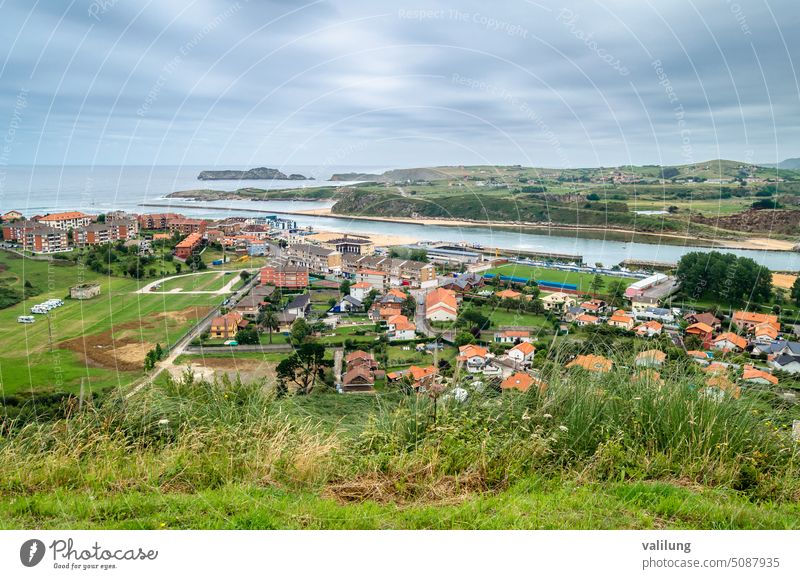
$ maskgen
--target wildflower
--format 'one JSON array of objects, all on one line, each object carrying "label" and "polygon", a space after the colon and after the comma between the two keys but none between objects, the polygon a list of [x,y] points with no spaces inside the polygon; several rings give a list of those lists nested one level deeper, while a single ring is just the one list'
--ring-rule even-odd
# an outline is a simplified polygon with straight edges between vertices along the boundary
[{"label": "wildflower", "polygon": [[567,432],[569,428],[564,425],[560,425],[559,428],[561,430],[564,432]]},{"label": "wildflower", "polygon": [[543,417],[548,419],[552,418],[552,415],[548,413],[545,413],[543,416]]}]

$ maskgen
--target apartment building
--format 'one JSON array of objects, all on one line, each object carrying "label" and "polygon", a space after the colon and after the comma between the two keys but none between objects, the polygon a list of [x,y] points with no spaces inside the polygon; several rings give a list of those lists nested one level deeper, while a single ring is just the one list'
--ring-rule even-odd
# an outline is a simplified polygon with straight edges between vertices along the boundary
[{"label": "apartment building", "polygon": [[363,256],[345,252],[342,256],[342,271],[350,276],[357,277],[358,271],[366,269],[380,271],[386,275],[388,284],[393,286],[406,285],[421,287],[435,287],[438,283],[436,270],[433,264],[412,260],[407,260],[375,255]]},{"label": "apartment building", "polygon": [[138,231],[138,225],[136,221],[108,221],[104,223],[100,222],[93,223],[74,231],[74,243],[80,246],[110,243],[120,240],[126,240],[133,239],[136,235],[135,231]]},{"label": "apartment building", "polygon": [[307,287],[309,282],[307,269],[288,265],[269,265],[261,269],[260,274],[260,281],[261,285],[272,285],[279,288],[290,289],[298,289]]},{"label": "apartment building", "polygon": [[23,229],[18,235],[16,241],[22,244],[23,249],[37,253],[55,253],[69,250],[68,235],[66,230],[60,229],[39,224],[34,224]]},{"label": "apartment building", "polygon": [[142,214],[138,216],[138,220],[139,226],[143,229],[149,229],[164,230],[168,228],[170,221],[175,220],[186,219],[182,214],[172,213],[154,213],[152,214]]},{"label": "apartment building", "polygon": [[306,268],[310,271],[317,273],[330,274],[339,274],[342,270],[342,254],[334,249],[303,243],[287,247],[283,252],[283,256],[289,264],[298,267]]},{"label": "apartment building", "polygon": [[193,233],[204,233],[206,230],[208,225],[208,221],[202,219],[182,218],[168,220],[167,227],[168,230],[173,233],[177,232],[183,235],[187,235]]},{"label": "apartment building", "polygon": [[192,252],[199,248],[203,244],[203,239],[201,233],[191,233],[176,245],[174,253],[177,258],[185,260],[191,256]]},{"label": "apartment building", "polygon": [[54,213],[39,217],[35,220],[43,225],[57,229],[66,231],[70,229],[75,229],[86,226],[93,222],[94,216],[77,211]]},{"label": "apartment building", "polygon": [[342,237],[333,239],[320,243],[324,247],[335,250],[343,254],[351,254],[364,256],[373,254],[375,249],[373,242],[367,238],[362,237],[352,236],[346,234]]}]

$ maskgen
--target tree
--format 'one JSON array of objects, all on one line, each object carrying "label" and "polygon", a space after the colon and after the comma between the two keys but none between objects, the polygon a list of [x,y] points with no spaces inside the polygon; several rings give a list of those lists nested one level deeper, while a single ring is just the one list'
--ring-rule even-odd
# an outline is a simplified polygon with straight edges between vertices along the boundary
[{"label": "tree", "polygon": [[259,344],[259,335],[257,329],[253,327],[247,327],[239,330],[236,334],[235,339],[239,344],[248,345],[255,345]]},{"label": "tree", "polygon": [[427,263],[429,260],[427,252],[423,249],[415,249],[411,250],[409,259],[415,261],[423,262]]},{"label": "tree", "polygon": [[417,303],[413,296],[408,295],[401,306],[401,313],[410,319],[414,317],[416,311],[416,307]]},{"label": "tree", "polygon": [[272,344],[272,337],[273,331],[277,331],[279,328],[278,318],[272,310],[265,310],[258,313],[257,324],[264,329],[268,331],[269,339],[269,343]]},{"label": "tree", "polygon": [[324,360],[325,350],[324,345],[314,342],[307,342],[300,345],[291,356],[283,359],[276,367],[276,372],[279,382],[285,387],[290,383],[295,385],[299,394],[311,394],[315,381],[320,374]]},{"label": "tree", "polygon": [[180,262],[176,262],[178,263],[175,263],[175,269],[177,274],[180,274],[182,269],[182,265]]},{"label": "tree", "polygon": [[463,326],[476,327],[480,330],[485,330],[491,326],[491,322],[490,318],[482,314],[480,310],[472,308],[469,308],[462,311],[457,318],[456,326]]},{"label": "tree", "polygon": [[596,274],[592,280],[589,287],[591,294],[598,294],[602,289],[605,284],[603,277],[599,274]]},{"label": "tree", "polygon": [[351,288],[351,283],[349,280],[345,279],[340,283],[339,290],[342,295],[346,295],[349,294],[350,286]]},{"label": "tree", "polygon": [[469,332],[461,332],[456,335],[454,343],[458,347],[469,344],[473,344],[476,340],[474,335]]},{"label": "tree", "polygon": [[796,306],[800,307],[800,275],[795,280],[792,286],[791,291],[791,297]]},{"label": "tree", "polygon": [[242,270],[239,275],[241,279],[243,282],[247,282],[250,278],[251,277],[251,273],[250,272],[246,270]]},{"label": "tree", "polygon": [[662,167],[662,178],[666,179],[670,179],[678,176],[680,172],[678,168],[672,167]]},{"label": "tree", "polygon": [[517,309],[519,305],[519,300],[512,298],[503,298],[501,301],[500,306],[505,308],[508,313],[513,309]]},{"label": "tree", "polygon": [[312,330],[304,318],[298,318],[293,322],[290,334],[291,342],[297,346],[304,342],[311,336]]},{"label": "tree", "polygon": [[623,304],[625,292],[627,287],[627,282],[619,278],[618,280],[614,280],[609,284],[608,293],[609,302],[612,306],[617,307],[621,306]]},{"label": "tree", "polygon": [[189,266],[192,271],[202,271],[208,268],[203,260],[201,255],[198,251],[194,251],[186,261],[187,265]]},{"label": "tree", "polygon": [[365,298],[362,303],[365,311],[369,311],[371,307],[378,295],[378,293],[375,289],[371,289]]},{"label": "tree", "polygon": [[769,268],[760,265],[750,258],[738,257],[733,254],[713,251],[708,253],[700,252],[690,252],[680,258],[676,275],[681,284],[681,292],[691,299],[709,298],[723,303],[737,305],[747,302],[759,303],[768,301],[772,294],[772,275]]}]

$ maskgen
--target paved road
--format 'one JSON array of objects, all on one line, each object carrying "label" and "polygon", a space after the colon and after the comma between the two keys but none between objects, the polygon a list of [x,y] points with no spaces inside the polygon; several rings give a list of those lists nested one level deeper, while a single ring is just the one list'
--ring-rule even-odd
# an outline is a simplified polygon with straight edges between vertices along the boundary
[{"label": "paved road", "polygon": [[455,337],[455,330],[438,330],[432,327],[425,316],[426,311],[425,304],[425,297],[429,291],[422,289],[417,290],[410,290],[417,303],[415,314],[415,324],[417,333],[429,337],[435,337],[439,334],[443,340],[453,343]]}]

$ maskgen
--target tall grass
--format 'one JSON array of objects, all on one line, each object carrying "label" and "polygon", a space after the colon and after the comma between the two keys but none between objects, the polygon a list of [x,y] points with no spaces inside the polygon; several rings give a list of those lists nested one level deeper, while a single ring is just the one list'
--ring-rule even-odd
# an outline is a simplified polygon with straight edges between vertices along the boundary
[{"label": "tall grass", "polygon": [[[505,393],[472,391],[462,403],[445,394],[435,403],[427,397],[393,395],[372,405],[353,404],[355,411],[369,413],[359,423],[347,416],[347,429],[333,420],[321,421],[307,413],[315,398],[303,398],[303,413],[295,412],[292,400],[276,400],[264,385],[227,381],[170,380],[130,399],[113,396],[102,404],[58,421],[20,426],[0,441],[0,493],[9,494],[75,489],[96,492],[192,492],[237,484],[314,490],[348,500],[370,498],[390,500],[451,499],[476,491],[496,491],[527,477],[570,477],[581,481],[678,480],[739,490],[756,499],[798,499],[798,448],[785,430],[775,429],[753,413],[744,400],[710,399],[698,393],[692,373],[678,368],[663,373],[664,382],[632,381],[624,368],[599,377],[582,372],[556,372],[544,377],[550,386],[545,392]],[[319,406],[340,409],[345,404],[329,404],[331,394],[321,394]]]}]

